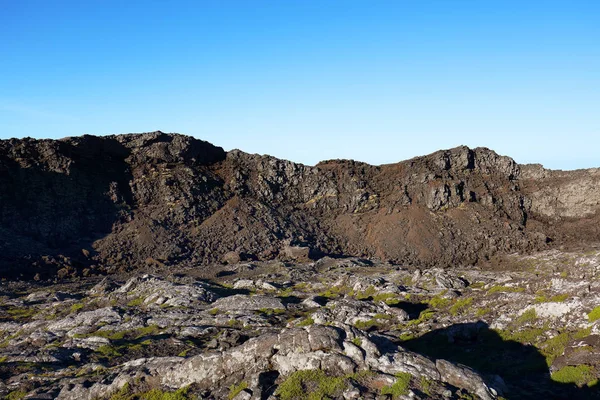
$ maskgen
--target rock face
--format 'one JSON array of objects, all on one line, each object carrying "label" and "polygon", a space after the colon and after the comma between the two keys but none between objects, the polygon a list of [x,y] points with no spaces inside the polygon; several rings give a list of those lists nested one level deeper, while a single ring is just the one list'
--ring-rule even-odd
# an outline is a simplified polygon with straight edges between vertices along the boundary
[{"label": "rock face", "polygon": [[346,160],[324,161],[313,168],[270,157],[223,150],[208,143],[186,136],[156,132],[152,133],[97,137],[87,136],[57,140],[12,139],[0,141],[0,274],[4,277],[45,278],[56,275],[60,277],[141,268],[153,269],[182,264],[198,266],[220,261],[266,260],[276,258],[299,261],[325,254],[361,256],[422,266],[468,264],[484,261],[495,254],[546,248],[547,242],[564,243],[574,236],[589,241],[598,241],[597,214],[600,198],[597,170],[566,172],[548,171],[536,166],[522,166],[487,149],[461,147],[390,165],[374,166]]}]

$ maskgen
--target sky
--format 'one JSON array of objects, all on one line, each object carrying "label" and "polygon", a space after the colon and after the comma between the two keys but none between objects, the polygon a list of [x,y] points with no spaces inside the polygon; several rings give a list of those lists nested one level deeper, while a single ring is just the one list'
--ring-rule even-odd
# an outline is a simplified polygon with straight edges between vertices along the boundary
[{"label": "sky", "polygon": [[349,158],[376,164],[390,163],[461,145],[488,147],[521,163],[541,163],[552,169],[600,168],[600,1],[370,0],[310,0],[80,1],[0,0],[0,140],[12,137],[57,138],[87,134],[98,135],[163,130],[191,135],[225,148],[270,155],[312,165],[324,159]]}]

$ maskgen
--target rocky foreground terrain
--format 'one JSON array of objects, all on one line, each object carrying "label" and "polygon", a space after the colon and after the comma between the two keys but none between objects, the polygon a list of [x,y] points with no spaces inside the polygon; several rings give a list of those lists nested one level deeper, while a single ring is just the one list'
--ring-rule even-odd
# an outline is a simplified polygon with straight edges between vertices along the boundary
[{"label": "rocky foreground terrain", "polygon": [[9,139],[0,142],[0,396],[9,399],[110,399],[115,400],[250,399],[577,399],[600,398],[600,170],[552,171],[537,165],[521,165],[488,149],[461,147],[390,165],[374,166],[347,160],[328,160],[312,167],[264,156],[228,151],[191,137],[157,132],[99,137],[87,136],[57,140]]},{"label": "rocky foreground terrain", "polygon": [[472,266],[447,270],[439,268],[417,269],[357,258],[334,259],[326,257],[312,263],[256,262],[169,271],[149,270],[129,276],[91,277],[54,284],[4,282],[1,293],[0,392],[8,399],[30,398],[35,399],[310,399],[328,398],[353,399],[498,399],[555,399],[598,398],[597,385],[600,369],[600,248],[584,253],[549,251],[525,257],[514,255],[499,260],[495,271]]}]

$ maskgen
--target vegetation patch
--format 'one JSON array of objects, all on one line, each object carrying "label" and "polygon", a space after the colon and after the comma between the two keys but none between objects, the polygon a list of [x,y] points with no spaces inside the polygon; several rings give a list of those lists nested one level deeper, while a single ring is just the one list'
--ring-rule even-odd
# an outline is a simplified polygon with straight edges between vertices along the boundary
[{"label": "vegetation patch", "polygon": [[70,312],[73,313],[74,313],[80,310],[84,307],[84,304],[82,303],[74,303],[70,308]]},{"label": "vegetation patch", "polygon": [[83,338],[94,337],[94,336],[106,338],[113,341],[122,340],[127,337],[133,339],[138,339],[147,336],[155,334],[161,329],[156,325],[148,325],[150,326],[142,327],[137,329],[120,331],[108,330],[99,330],[94,332],[83,334],[75,334],[74,337],[77,338]]},{"label": "vegetation patch", "polygon": [[97,353],[103,357],[108,359],[122,356],[122,354],[114,347],[110,345],[102,345],[96,349],[96,353]]},{"label": "vegetation patch", "polygon": [[485,283],[483,282],[475,282],[471,284],[470,283],[469,288],[474,289],[482,289],[485,285]]},{"label": "vegetation patch", "polygon": [[537,320],[537,315],[535,309],[531,308],[519,316],[516,321],[517,324],[522,325],[533,322]]},{"label": "vegetation patch", "polygon": [[431,393],[432,381],[425,377],[426,376],[421,376],[419,385],[421,389],[422,392],[428,396],[431,396]]},{"label": "vegetation patch", "polygon": [[274,315],[280,315],[285,313],[287,311],[284,309],[279,309],[261,308],[263,309],[258,309],[259,313],[269,316]]},{"label": "vegetation patch", "polygon": [[306,326],[313,325],[315,321],[314,320],[313,318],[309,317],[306,318],[300,322],[299,322],[297,326],[302,327]]},{"label": "vegetation patch", "polygon": [[543,294],[538,294],[535,299],[536,304],[537,303],[554,302],[562,302],[566,301],[569,297],[569,295],[567,294],[561,294],[549,297]]},{"label": "vegetation patch", "polygon": [[393,293],[379,293],[372,296],[372,301],[376,302],[380,302],[382,301],[388,304],[388,305],[393,304],[399,302],[397,298],[397,294]]},{"label": "vegetation patch", "polygon": [[487,307],[482,307],[484,308],[479,308],[476,312],[476,317],[482,317],[492,312],[491,308]]},{"label": "vegetation patch", "polygon": [[600,320],[600,306],[599,306],[597,307],[596,307],[591,311],[588,314],[588,318],[590,322],[593,322],[598,320],[599,318]]},{"label": "vegetation patch", "polygon": [[390,386],[384,386],[381,390],[381,395],[391,395],[395,399],[400,397],[409,393],[409,387],[410,381],[412,377],[409,373],[398,373],[395,375],[397,379],[394,384]]},{"label": "vegetation patch", "polygon": [[165,391],[158,389],[154,389],[143,392],[136,392],[131,388],[129,384],[125,384],[120,390],[109,398],[111,400],[187,400],[198,397],[191,395],[189,387],[185,387],[173,392]]},{"label": "vegetation patch", "polygon": [[351,288],[341,285],[343,286],[334,286],[319,294],[319,296],[331,299],[339,297],[344,294],[347,294],[351,292]]},{"label": "vegetation patch", "polygon": [[472,304],[473,302],[473,298],[466,298],[464,299],[460,299],[456,301],[454,305],[450,307],[449,312],[454,316],[464,313]]},{"label": "vegetation patch", "polygon": [[518,342],[522,344],[534,344],[538,341],[547,330],[546,326],[542,328],[530,328],[526,329],[506,330],[499,330],[495,331],[503,340],[508,341],[513,341]]},{"label": "vegetation patch", "polygon": [[562,355],[570,339],[569,335],[566,333],[561,333],[553,338],[546,341],[541,347],[541,352],[546,358],[547,365],[551,366],[555,359]]},{"label": "vegetation patch", "polygon": [[350,295],[354,295],[357,300],[366,300],[374,298],[377,292],[376,288],[374,286],[370,285],[368,288],[363,291],[358,292],[354,293],[351,292]]},{"label": "vegetation patch", "polygon": [[487,294],[502,293],[520,293],[525,291],[525,288],[520,287],[506,286],[502,286],[496,285],[498,286],[492,286],[492,287],[488,289]]},{"label": "vegetation patch", "polygon": [[25,391],[19,390],[18,390],[10,392],[6,397],[6,400],[20,400],[24,398],[27,394]]},{"label": "vegetation patch", "polygon": [[323,370],[301,370],[293,373],[279,386],[275,393],[282,400],[319,400],[329,398],[333,398],[341,393],[347,386],[349,378],[348,376],[335,377],[327,376]]},{"label": "vegetation patch", "polygon": [[577,331],[573,334],[573,338],[576,339],[582,339],[587,337],[591,334],[592,328],[593,327],[587,327],[589,328],[584,328]]},{"label": "vegetation patch", "polygon": [[424,310],[419,314],[419,318],[415,320],[408,321],[406,325],[407,326],[415,326],[421,324],[421,323],[431,319],[435,316],[435,312],[431,310]]},{"label": "vegetation patch", "polygon": [[399,337],[398,337],[400,341],[407,341],[415,339],[417,337],[415,334],[411,333],[404,333],[400,334]]},{"label": "vegetation patch", "polygon": [[127,306],[132,307],[138,307],[143,304],[144,299],[141,297],[139,297],[132,300],[127,303]]},{"label": "vegetation patch", "polygon": [[20,321],[21,320],[27,320],[34,316],[37,312],[37,310],[33,308],[12,308],[5,311],[10,315],[11,319]]},{"label": "vegetation patch", "polygon": [[239,385],[234,385],[230,386],[229,391],[228,399],[231,400],[237,396],[240,392],[248,387],[248,384],[243,381],[238,384]]},{"label": "vegetation patch", "polygon": [[552,380],[556,382],[568,384],[575,384],[579,386],[587,385],[592,386],[597,383],[595,372],[593,367],[586,365],[579,365],[577,366],[566,366],[555,372],[551,376]]},{"label": "vegetation patch", "polygon": [[432,308],[441,309],[442,309],[450,305],[451,301],[449,299],[442,297],[442,296],[448,291],[446,290],[432,298],[428,301],[428,303]]}]

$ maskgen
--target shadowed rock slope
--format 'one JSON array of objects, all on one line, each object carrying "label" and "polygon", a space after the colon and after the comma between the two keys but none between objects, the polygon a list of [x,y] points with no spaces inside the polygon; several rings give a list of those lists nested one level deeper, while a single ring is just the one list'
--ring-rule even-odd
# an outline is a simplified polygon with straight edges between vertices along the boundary
[{"label": "shadowed rock slope", "polygon": [[0,272],[3,277],[41,278],[111,272],[149,266],[199,266],[221,261],[234,263],[246,259],[265,260],[277,258],[301,261],[321,254],[367,257],[398,263],[423,266],[451,266],[485,262],[496,254],[545,249],[549,246],[598,241],[599,169],[566,172],[544,170],[540,165],[523,166],[488,149],[460,147],[393,164],[377,166],[346,160],[329,160],[312,167],[267,156],[252,155],[236,150],[227,152],[206,142],[182,135],[155,132],[101,137],[86,136],[56,140],[13,139],[0,141]]}]

